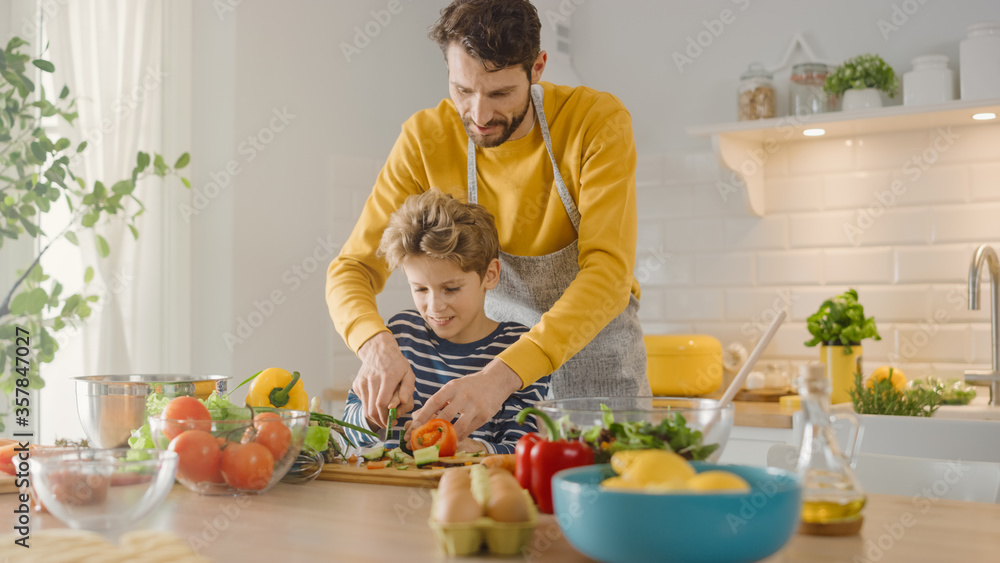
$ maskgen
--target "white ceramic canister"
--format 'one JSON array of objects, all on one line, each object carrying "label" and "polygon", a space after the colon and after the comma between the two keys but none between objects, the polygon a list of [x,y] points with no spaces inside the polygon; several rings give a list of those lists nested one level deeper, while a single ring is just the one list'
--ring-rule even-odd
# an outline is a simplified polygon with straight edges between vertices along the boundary
[{"label": "white ceramic canister", "polygon": [[962,100],[972,100],[1000,98],[1000,23],[994,22],[974,24],[967,29],[967,37],[960,44],[960,80]]},{"label": "white ceramic canister", "polygon": [[912,59],[913,70],[903,74],[903,106],[914,106],[944,103],[955,99],[954,90],[954,78],[953,73],[948,67],[948,57],[944,55],[927,55]]}]

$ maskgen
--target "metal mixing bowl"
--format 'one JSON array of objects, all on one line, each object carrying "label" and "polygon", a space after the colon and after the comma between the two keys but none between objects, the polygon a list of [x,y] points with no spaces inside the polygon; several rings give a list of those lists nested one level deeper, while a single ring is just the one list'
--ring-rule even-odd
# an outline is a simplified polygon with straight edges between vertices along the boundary
[{"label": "metal mixing bowl", "polygon": [[226,392],[228,376],[212,375],[145,374],[141,375],[116,375],[75,377],[78,415],[91,446],[101,448],[125,447],[132,431],[146,423],[145,405],[147,395],[154,391],[163,393],[166,397],[189,396],[205,399],[214,391]]}]

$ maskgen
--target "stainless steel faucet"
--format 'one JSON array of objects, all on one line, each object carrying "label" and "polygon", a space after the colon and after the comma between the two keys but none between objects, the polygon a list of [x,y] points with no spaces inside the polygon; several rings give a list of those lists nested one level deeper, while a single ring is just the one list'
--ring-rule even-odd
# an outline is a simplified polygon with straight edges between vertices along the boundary
[{"label": "stainless steel faucet", "polygon": [[991,370],[966,370],[965,375],[965,381],[969,384],[989,385],[990,389],[990,405],[996,406],[1000,400],[1000,260],[994,250],[984,243],[976,249],[971,262],[969,271],[968,284],[969,295],[968,306],[970,310],[980,310],[980,274],[984,261],[989,269],[990,275],[990,297],[992,309],[991,316],[991,337],[992,361]]}]

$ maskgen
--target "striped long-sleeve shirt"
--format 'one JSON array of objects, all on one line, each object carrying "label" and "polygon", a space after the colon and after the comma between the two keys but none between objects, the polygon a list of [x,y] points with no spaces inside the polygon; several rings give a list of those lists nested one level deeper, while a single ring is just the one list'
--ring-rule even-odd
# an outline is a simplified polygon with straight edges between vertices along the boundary
[{"label": "striped long-sleeve shirt", "polygon": [[[428,328],[420,315],[416,311],[406,310],[392,317],[388,325],[402,353],[410,363],[415,376],[414,411],[422,407],[426,400],[449,381],[480,371],[502,351],[516,341],[528,328],[518,323],[502,322],[493,333],[476,342],[460,344],[441,339]],[[532,416],[522,425],[517,424],[514,419],[521,410],[544,398],[548,392],[549,376],[545,376],[529,386],[510,395],[498,413],[489,421],[469,436],[482,442],[490,453],[513,453],[516,441],[526,433],[538,431]],[[352,391],[348,394],[345,421],[369,429],[360,400]],[[407,415],[398,419],[385,443],[387,448],[397,447],[405,423],[411,418]],[[347,429],[348,436],[361,447],[376,443],[376,438]],[[379,430],[380,438],[385,438],[384,432]]]}]

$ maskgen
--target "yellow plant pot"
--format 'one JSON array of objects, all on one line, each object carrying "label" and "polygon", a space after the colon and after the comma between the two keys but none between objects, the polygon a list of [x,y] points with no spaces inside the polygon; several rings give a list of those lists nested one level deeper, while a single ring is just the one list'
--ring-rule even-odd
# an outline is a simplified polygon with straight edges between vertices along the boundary
[{"label": "yellow plant pot", "polygon": [[844,354],[846,346],[838,345],[825,345],[820,346],[820,360],[824,365],[831,383],[831,403],[836,404],[840,403],[851,402],[849,391],[854,387],[854,373],[861,373],[862,351],[862,345],[852,345],[850,353]]},{"label": "yellow plant pot", "polygon": [[707,335],[645,335],[644,339],[647,351],[647,374],[653,394],[657,396],[696,396],[714,392],[721,385],[723,372],[721,343],[714,337]]}]

